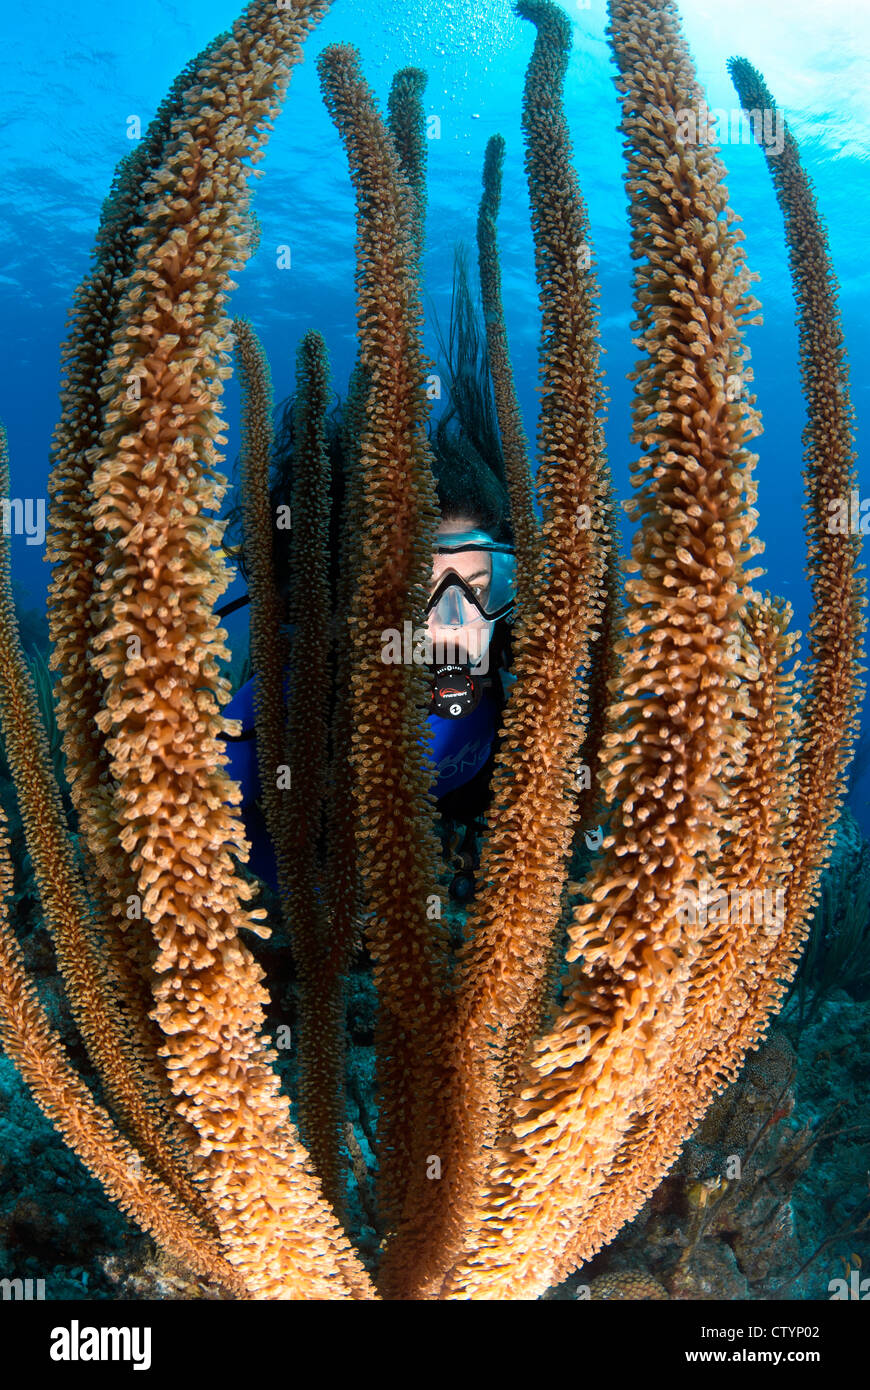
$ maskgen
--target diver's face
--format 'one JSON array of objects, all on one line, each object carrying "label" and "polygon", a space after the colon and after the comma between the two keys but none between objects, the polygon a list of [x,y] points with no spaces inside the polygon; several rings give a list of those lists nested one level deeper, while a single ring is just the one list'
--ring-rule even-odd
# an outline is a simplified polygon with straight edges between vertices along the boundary
[{"label": "diver's face", "polygon": [[[436,610],[428,615],[428,627],[437,662],[452,662],[475,665],[481,662],[488,649],[494,624],[482,618],[458,589],[452,591],[448,602],[449,620],[445,622]],[[492,579],[492,555],[486,551],[465,550],[452,554],[434,554],[429,593],[433,593],[448,570],[459,575],[485,603]],[[476,523],[467,518],[452,518],[441,523],[437,533],[439,538],[479,529]]]}]

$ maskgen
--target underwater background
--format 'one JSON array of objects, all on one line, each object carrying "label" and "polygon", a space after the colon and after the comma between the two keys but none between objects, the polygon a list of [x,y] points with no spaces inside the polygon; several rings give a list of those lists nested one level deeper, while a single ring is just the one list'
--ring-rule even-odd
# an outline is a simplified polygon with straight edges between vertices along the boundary
[{"label": "underwater background", "polygon": [[[268,353],[278,402],[291,393],[297,344],[309,328],[321,330],[330,351],[334,388],[344,397],[355,354],[354,201],[342,145],[321,98],[314,63],[321,50],[337,40],[359,46],[367,79],[384,105],[394,71],[411,63],[428,71],[425,112],[440,119],[440,138],[428,141],[428,206],[424,280],[428,355],[438,358],[433,320],[449,320],[454,248],[460,240],[473,249],[484,149],[497,131],[507,142],[499,232],[507,327],[527,434],[534,440],[539,319],[520,122],[522,88],[531,45],[528,26],[514,16],[507,0],[424,0],[411,6],[399,0],[337,0],[306,44],[254,187],[253,207],[262,228],[262,244],[238,276],[231,311],[251,319]],[[4,19],[5,81],[0,106],[6,163],[0,226],[0,311],[4,325],[3,414],[9,435],[13,495],[37,495],[47,479],[49,442],[58,417],[59,351],[73,292],[87,268],[100,209],[117,163],[129,150],[128,121],[137,116],[144,130],[177,72],[238,13],[232,2],[173,5],[144,0],[131,19],[107,20],[104,6],[82,2],[60,15],[39,7],[8,11]],[[725,66],[728,56],[742,55],[763,72],[797,139],[827,224],[851,366],[860,458],[870,417],[870,239],[866,216],[870,193],[870,9],[842,0],[776,0],[762,8],[748,0],[683,0],[681,19],[710,106],[731,112],[739,104]],[[803,571],[801,437],[804,415],[798,371],[794,304],[779,214],[767,168],[755,144],[722,144],[732,206],[743,220],[748,266],[757,274],[765,324],[747,330],[764,433],[758,441],[759,533],[765,544],[763,585],[793,604],[796,628],[805,631],[810,597]],[[631,276],[617,95],[606,40],[605,0],[567,1],[575,32],[565,98],[580,185],[587,202],[601,291],[601,329],[610,404],[606,438],[618,496],[629,496],[630,372],[638,355],[631,342]],[[40,549],[13,537],[13,572],[35,607],[43,600],[48,574]],[[230,425],[226,472],[239,452],[237,379],[227,384],[225,416]],[[865,831],[870,832],[869,782],[849,802]],[[282,246],[291,247],[291,269],[276,267]]]},{"label": "underwater background", "polygon": [[[505,0],[337,1],[306,44],[252,193],[261,244],[238,276],[230,312],[250,318],[268,354],[278,403],[292,393],[296,346],[313,327],[327,339],[334,388],[343,399],[356,352],[354,200],[341,143],[321,98],[313,62],[324,47],[336,41],[355,43],[383,109],[394,71],[412,62],[428,72],[425,110],[439,125],[428,146],[428,206],[424,277],[428,355],[439,361],[435,324],[449,321],[456,244],[465,241],[472,261],[484,148],[496,131],[508,142],[499,232],[508,334],[527,435],[534,440],[539,319],[520,120],[522,87],[533,36]],[[749,1059],[744,1079],[715,1106],[667,1184],[681,1184],[677,1199],[663,1198],[636,1233],[622,1232],[597,1277],[639,1268],[636,1250],[698,1249],[703,1159],[753,1133],[768,1176],[720,1226],[706,1224],[702,1238],[711,1247],[680,1296],[736,1298],[782,1297],[825,1298],[829,1278],[867,1244],[866,1234],[832,1239],[859,1224],[866,1202],[863,1093],[870,1073],[870,846],[870,718],[865,708],[849,797],[813,940],[814,970],[766,1047]],[[58,418],[59,351],[74,290],[86,272],[101,207],[135,118],[143,132],[178,71],[239,13],[235,2],[143,0],[130,12],[80,0],[72,9],[6,7],[0,116],[5,162],[0,228],[0,320],[4,326],[0,410],[9,434],[13,497],[45,495],[50,440]],[[760,68],[792,128],[826,220],[851,368],[860,474],[870,415],[870,233],[870,10],[847,0],[775,0],[762,8],[752,0],[679,0],[684,32],[711,107],[732,112],[739,104],[724,63],[738,53]],[[41,1274],[68,1242],[48,1297],[172,1296],[177,1290],[142,1260],[142,1242],[51,1132],[8,1065],[0,1073],[0,1276]],[[793,604],[796,629],[806,630],[810,593],[803,571],[801,432],[804,421],[794,304],[779,212],[764,159],[753,143],[722,143],[732,207],[740,215],[765,323],[748,331],[756,398],[763,418],[757,476],[765,587]],[[588,206],[601,293],[601,330],[610,403],[606,431],[617,497],[629,497],[631,372],[638,354],[631,341],[631,270],[617,98],[601,0],[567,1],[575,38],[564,97],[581,188]],[[48,647],[41,625],[48,575],[41,548],[15,535],[11,560],[30,650]],[[240,448],[238,380],[231,380],[223,402],[229,426],[225,471],[231,475]],[[226,620],[234,653],[245,651],[245,609]],[[818,1127],[852,1131],[846,1140],[810,1142]],[[826,1240],[828,1252],[803,1275],[795,1271]],[[712,1250],[716,1241],[735,1253],[734,1268]],[[86,1186],[91,1203],[85,1222],[80,1193]],[[239,580],[221,602],[245,591]]]}]

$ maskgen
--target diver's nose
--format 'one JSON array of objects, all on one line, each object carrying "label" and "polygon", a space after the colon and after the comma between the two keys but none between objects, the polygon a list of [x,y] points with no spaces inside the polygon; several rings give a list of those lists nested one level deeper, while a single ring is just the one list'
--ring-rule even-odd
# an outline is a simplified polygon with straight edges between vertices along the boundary
[{"label": "diver's nose", "polygon": [[443,625],[453,627],[462,626],[464,617],[461,606],[459,592],[454,586],[446,591],[439,606],[439,619]]}]

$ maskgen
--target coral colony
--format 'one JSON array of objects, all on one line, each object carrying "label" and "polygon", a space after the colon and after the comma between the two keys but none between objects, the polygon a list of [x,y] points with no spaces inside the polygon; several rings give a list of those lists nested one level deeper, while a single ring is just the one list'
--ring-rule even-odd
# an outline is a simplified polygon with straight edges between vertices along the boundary
[{"label": "coral colony", "polygon": [[[619,71],[636,313],[634,545],[623,597],[604,440],[593,235],[580,192],[562,97],[572,26],[552,0],[520,0],[516,10],[535,30],[522,111],[541,314],[541,403],[534,479],[520,417],[502,308],[497,234],[504,142],[488,146],[477,236],[489,358],[517,546],[516,683],[506,707],[477,892],[458,952],[440,916],[439,854],[424,737],[425,675],[418,662],[382,661],[383,634],[420,621],[438,516],[428,437],[420,278],[425,198],[424,74],[400,72],[383,118],[352,48],[332,45],[318,60],[323,96],[342,138],[357,199],[359,352],[343,423],[349,469],[338,592],[348,641],[330,730],[321,634],[327,621],[326,344],[312,331],[300,350],[293,531],[311,587],[289,662],[306,662],[306,705],[284,699],[286,651],[272,573],[275,524],[268,493],[271,402],[268,368],[251,326],[226,317],[232,275],[253,247],[247,183],[306,40],[328,0],[252,1],[236,23],[182,72],[136,150],[120,165],[102,216],[91,270],[74,298],[50,488],[51,629],[58,715],[78,833],[72,840],[16,629],[5,535],[0,610],[0,719],[36,881],[75,1021],[102,1086],[103,1106],[82,1082],[40,1001],[5,909],[0,924],[0,1037],[39,1105],[117,1204],[187,1269],[237,1297],[317,1299],[535,1298],[613,1239],[657,1185],[780,1005],[806,938],[831,844],[856,726],[863,599],[855,534],[829,525],[829,500],[853,494],[852,421],[835,281],[813,195],[788,128],[762,145],[783,211],[798,308],[806,431],[809,567],[815,602],[803,688],[794,677],[789,605],[756,592],[755,409],[743,331],[759,314],[706,105],[671,0],[610,0],[609,40]],[[268,992],[244,933],[263,933],[264,909],[253,906],[237,787],[224,772],[225,639],[213,606],[230,579],[223,547],[220,396],[236,349],[245,388],[244,502],[258,690],[257,751],[299,992],[298,1129],[263,1024]],[[362,915],[377,988],[377,1208],[384,1236],[378,1261],[362,1259],[345,1216],[349,1179],[344,1088],[345,983]],[[608,832],[582,886],[567,883],[571,838],[608,816]],[[764,931],[748,913],[685,909],[702,882],[722,899],[776,904]],[[746,112],[776,111],[757,73],[739,59],[732,70]],[[559,956],[565,892],[573,896],[566,962]],[[3,834],[0,885],[8,903],[13,866]],[[685,111],[697,112],[696,139],[686,139]]]}]

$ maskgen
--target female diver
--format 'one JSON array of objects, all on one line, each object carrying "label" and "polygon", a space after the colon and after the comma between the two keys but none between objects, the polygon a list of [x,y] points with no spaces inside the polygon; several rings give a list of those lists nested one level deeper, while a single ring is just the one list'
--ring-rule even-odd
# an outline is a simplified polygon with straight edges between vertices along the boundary
[{"label": "female diver", "polygon": [[[503,709],[512,683],[510,635],[516,600],[513,538],[499,437],[493,410],[487,363],[468,288],[467,268],[461,255],[457,257],[448,347],[443,346],[450,392],[446,408],[431,434],[435,479],[441,518],[434,549],[426,618],[431,646],[431,701],[428,714],[433,772],[431,788],[440,814],[442,834],[454,873],[451,894],[462,900],[474,892],[473,871],[476,860],[476,821],[489,803],[491,775]],[[243,788],[242,812],[251,846],[250,869],[275,888],[277,879],[275,859],[261,810],[254,724],[254,677],[242,686],[223,713],[241,724],[241,734],[225,739],[229,762],[226,771]],[[292,413],[285,411],[285,427],[279,435],[279,475],[292,457]],[[339,489],[344,483],[339,429],[334,427],[331,436],[332,473]],[[279,486],[279,495],[288,495],[286,475]],[[222,614],[237,606],[242,600],[224,607]]]},{"label": "female diver", "polygon": [[[508,670],[510,655],[510,626],[515,606],[514,552],[508,540],[498,538],[491,520],[469,508],[443,517],[436,538],[426,617],[433,658],[431,665],[431,705],[427,716],[433,765],[432,792],[443,820],[451,827],[450,848],[455,873],[450,892],[459,899],[472,894],[475,858],[475,822],[489,801],[489,785],[501,715],[513,679]],[[259,802],[261,794],[254,727],[254,677],[241,687],[225,710],[226,717],[241,721],[241,733],[225,739],[229,761],[226,771],[242,788],[242,813],[252,848],[249,867],[273,887],[277,887],[276,865]]]}]

